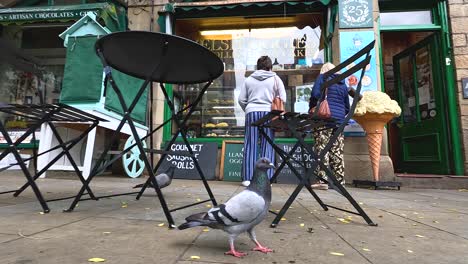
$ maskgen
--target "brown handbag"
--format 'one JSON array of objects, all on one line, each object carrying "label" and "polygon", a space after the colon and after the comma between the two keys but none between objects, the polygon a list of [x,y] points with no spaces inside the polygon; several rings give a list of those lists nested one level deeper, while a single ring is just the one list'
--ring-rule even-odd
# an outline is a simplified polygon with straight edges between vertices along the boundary
[{"label": "brown handbag", "polygon": [[[320,102],[316,113],[319,118],[322,118],[327,119],[331,117],[331,113],[327,99],[327,93],[328,89],[329,88],[325,89],[325,95],[324,99]],[[310,110],[311,115],[312,114],[314,114],[316,110],[315,107]]]},{"label": "brown handbag", "polygon": [[279,93],[279,91],[276,77],[274,77],[274,90],[272,103],[271,108],[272,112],[273,110],[277,110],[283,112],[285,111],[284,104],[284,103],[281,99]]},{"label": "brown handbag", "polygon": [[322,118],[327,119],[331,117],[331,113],[329,107],[327,99],[325,98],[320,104],[319,108],[317,113],[318,117]]}]

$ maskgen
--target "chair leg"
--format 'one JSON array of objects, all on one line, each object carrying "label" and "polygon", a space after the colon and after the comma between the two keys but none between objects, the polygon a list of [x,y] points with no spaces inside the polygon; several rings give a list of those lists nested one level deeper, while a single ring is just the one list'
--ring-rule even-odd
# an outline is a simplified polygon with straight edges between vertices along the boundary
[{"label": "chair leg", "polygon": [[[70,152],[71,147],[68,147],[62,146],[62,154],[66,155],[70,163],[74,169],[82,184],[84,184],[85,180],[74,159],[70,153],[69,150]],[[64,142],[56,128],[54,124],[50,123],[49,125],[53,133],[60,145],[64,145]],[[76,142],[74,142],[73,146],[77,144],[86,134],[95,128],[97,124],[93,124],[85,131],[82,134]],[[93,193],[89,186],[86,186],[87,191],[89,196],[93,199],[97,199],[96,198]]]},{"label": "chair leg", "polygon": [[12,146],[11,152],[15,157],[28,182],[31,186],[34,193],[39,202],[40,203],[44,213],[48,213],[51,211],[50,210],[43,196],[38,187],[34,181],[30,173],[16,147],[13,143],[10,137],[4,127],[1,121],[0,124],[0,132],[2,133],[4,138],[9,146]]},{"label": "chair leg", "polygon": [[86,145],[85,156],[83,163],[83,175],[84,179],[88,178],[90,174],[92,163],[92,159],[93,155],[94,147],[97,131],[98,128],[96,127],[88,133],[87,141]]}]

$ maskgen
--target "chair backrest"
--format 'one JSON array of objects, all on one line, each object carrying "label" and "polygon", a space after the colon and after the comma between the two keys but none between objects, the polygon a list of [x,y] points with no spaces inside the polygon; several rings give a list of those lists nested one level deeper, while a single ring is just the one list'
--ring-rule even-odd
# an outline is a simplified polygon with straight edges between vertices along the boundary
[{"label": "chair backrest", "polygon": [[[366,66],[370,63],[371,55],[371,51],[375,44],[375,40],[374,40],[362,49],[352,56],[332,69],[323,74],[324,80],[320,88],[322,96],[324,90],[328,87],[341,81],[362,69],[361,74],[358,80],[357,87],[355,91],[355,98],[359,98],[361,94],[362,79],[363,79]],[[346,124],[354,113],[358,100],[353,100],[353,104],[351,106],[348,114],[343,123]],[[355,61],[362,57],[362,56],[366,56],[363,60],[353,66],[349,68],[349,66],[355,63]],[[335,75],[334,78],[329,78],[334,74],[346,68],[349,69],[344,72],[340,74]],[[317,115],[318,107],[315,108],[314,115]]]}]

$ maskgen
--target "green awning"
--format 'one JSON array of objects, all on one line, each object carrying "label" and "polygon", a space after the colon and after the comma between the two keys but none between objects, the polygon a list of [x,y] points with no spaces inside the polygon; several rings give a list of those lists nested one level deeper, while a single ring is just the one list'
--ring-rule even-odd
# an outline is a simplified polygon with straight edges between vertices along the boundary
[{"label": "green awning", "polygon": [[228,1],[208,1],[186,2],[179,2],[165,5],[163,9],[159,12],[169,12],[174,13],[176,19],[186,19],[212,17],[226,16],[247,16],[254,15],[258,16],[285,15],[291,15],[305,13],[320,12],[324,12],[329,4],[333,1],[329,0],[290,1],[281,1],[275,0],[267,2],[263,0],[259,1],[233,0]]},{"label": "green awning", "polygon": [[290,6],[303,5],[308,6],[316,3],[320,3],[325,6],[329,4],[331,0],[293,1],[271,1],[267,2],[263,1],[244,1],[241,0],[237,1],[219,1],[208,1],[210,2],[202,1],[186,1],[174,3],[173,5],[175,9],[180,9],[185,11],[196,10],[205,10],[209,9],[213,10],[226,9],[233,9],[239,7],[258,7],[275,6],[286,5]]},{"label": "green awning", "polygon": [[98,3],[94,4],[69,5],[63,6],[38,6],[14,8],[0,9],[0,24],[6,25],[11,24],[19,24],[36,22],[41,21],[55,21],[64,22],[77,20],[86,14],[86,12],[93,11],[105,21],[106,25],[111,24],[115,24],[117,28],[121,28],[115,5],[107,3]]}]

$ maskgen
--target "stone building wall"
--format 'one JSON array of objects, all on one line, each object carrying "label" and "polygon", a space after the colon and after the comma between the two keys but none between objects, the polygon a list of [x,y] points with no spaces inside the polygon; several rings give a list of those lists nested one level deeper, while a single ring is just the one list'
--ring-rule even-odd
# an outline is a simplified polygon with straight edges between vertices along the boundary
[{"label": "stone building wall", "polygon": [[464,154],[465,158],[465,175],[468,175],[468,99],[463,99],[461,78],[468,78],[468,0],[448,0],[449,18],[451,26],[451,32],[453,43],[454,63],[456,71],[456,78],[458,90],[458,99],[459,103],[462,133]]},{"label": "stone building wall", "polygon": [[[139,0],[127,0],[128,8],[128,26],[130,30],[137,30],[158,32],[162,31],[159,27],[158,20],[159,15],[158,13],[168,1],[164,0],[145,1]],[[158,83],[153,83],[154,98],[153,99],[153,126],[156,127],[160,125],[164,122],[164,105],[165,99],[162,91],[160,88]],[[153,139],[156,149],[159,149],[163,139],[163,130],[161,129],[153,134]],[[155,155],[155,162],[159,161],[159,155]]]}]

